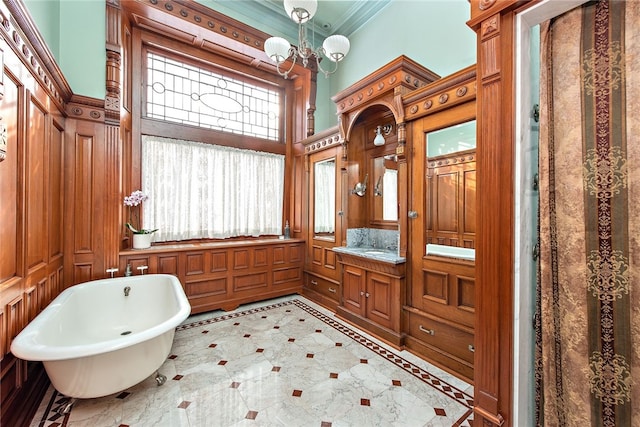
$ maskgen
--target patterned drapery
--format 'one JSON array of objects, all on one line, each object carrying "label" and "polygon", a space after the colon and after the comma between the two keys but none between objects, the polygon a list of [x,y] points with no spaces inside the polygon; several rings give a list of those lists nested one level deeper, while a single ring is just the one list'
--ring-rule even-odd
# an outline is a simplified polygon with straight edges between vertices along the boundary
[{"label": "patterned drapery", "polygon": [[588,3],[541,26],[541,68],[540,185],[540,254],[536,327],[536,371],[537,425],[544,426],[640,426],[640,295],[639,273],[640,192],[638,188],[640,171],[640,81],[634,71],[640,69],[640,3],[629,1],[597,1]]}]

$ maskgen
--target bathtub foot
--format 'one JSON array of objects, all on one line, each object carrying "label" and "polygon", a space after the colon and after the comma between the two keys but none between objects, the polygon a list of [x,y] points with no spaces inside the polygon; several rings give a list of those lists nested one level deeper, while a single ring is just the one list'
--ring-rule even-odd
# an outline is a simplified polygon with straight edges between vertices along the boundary
[{"label": "bathtub foot", "polygon": [[77,399],[75,398],[70,398],[69,401],[62,405],[57,408],[56,412],[57,412],[61,415],[65,415],[69,413]]},{"label": "bathtub foot", "polygon": [[166,376],[161,374],[157,371],[156,370],[156,374],[155,379],[157,383],[158,386],[160,386],[164,384],[166,382],[167,378]]}]

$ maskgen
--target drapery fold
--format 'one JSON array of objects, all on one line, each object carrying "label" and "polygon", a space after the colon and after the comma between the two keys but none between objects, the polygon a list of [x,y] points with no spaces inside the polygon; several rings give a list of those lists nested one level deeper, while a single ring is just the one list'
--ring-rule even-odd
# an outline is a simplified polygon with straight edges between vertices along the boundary
[{"label": "drapery fold", "polygon": [[536,336],[536,417],[538,426],[640,426],[640,384],[632,379],[640,375],[640,301],[638,267],[640,263],[638,198],[640,148],[638,135],[640,131],[639,109],[640,81],[632,71],[640,65],[639,33],[640,3],[619,1],[598,1],[587,3],[541,26],[541,116],[539,158],[540,192],[540,251]]},{"label": "drapery fold", "polygon": [[143,148],[142,163],[142,187],[151,197],[144,207],[143,222],[146,228],[159,228],[154,241],[175,241],[202,238],[224,238],[242,236],[278,235],[282,233],[282,223],[284,180],[284,156],[274,154],[181,140],[144,135],[142,139]]}]

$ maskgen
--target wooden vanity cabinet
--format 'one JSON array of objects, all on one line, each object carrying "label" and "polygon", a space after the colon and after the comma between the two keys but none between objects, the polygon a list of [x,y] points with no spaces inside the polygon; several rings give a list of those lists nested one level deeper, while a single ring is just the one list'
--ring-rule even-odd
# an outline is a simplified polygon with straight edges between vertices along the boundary
[{"label": "wooden vanity cabinet", "polygon": [[401,301],[404,301],[404,286],[405,264],[391,264],[362,257],[341,253],[338,260],[342,266],[342,304],[336,309],[336,314],[342,318],[368,331],[392,345],[398,348],[402,346],[403,342],[401,330],[402,324],[401,319],[402,305]]}]

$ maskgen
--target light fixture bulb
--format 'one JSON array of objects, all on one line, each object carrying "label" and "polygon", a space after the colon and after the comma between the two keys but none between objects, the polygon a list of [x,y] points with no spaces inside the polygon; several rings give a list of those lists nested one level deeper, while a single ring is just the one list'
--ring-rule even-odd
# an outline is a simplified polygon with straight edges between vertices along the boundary
[{"label": "light fixture bulb", "polygon": [[303,23],[307,22],[312,19],[315,14],[317,10],[317,0],[284,0],[284,7],[287,14],[294,22],[299,23]]},{"label": "light fixture bulb", "polygon": [[291,44],[285,39],[280,37],[271,37],[265,40],[264,46],[264,50],[268,57],[276,63],[280,64],[286,60],[290,55]]},{"label": "light fixture bulb", "polygon": [[375,146],[381,146],[385,144],[385,140],[384,137],[381,132],[381,126],[377,126],[376,133],[376,135],[373,142]]},{"label": "light fixture bulb", "polygon": [[325,54],[328,58],[334,62],[340,61],[346,56],[349,51],[350,47],[350,43],[347,37],[340,35],[333,35],[326,38],[323,43],[323,47]]}]

